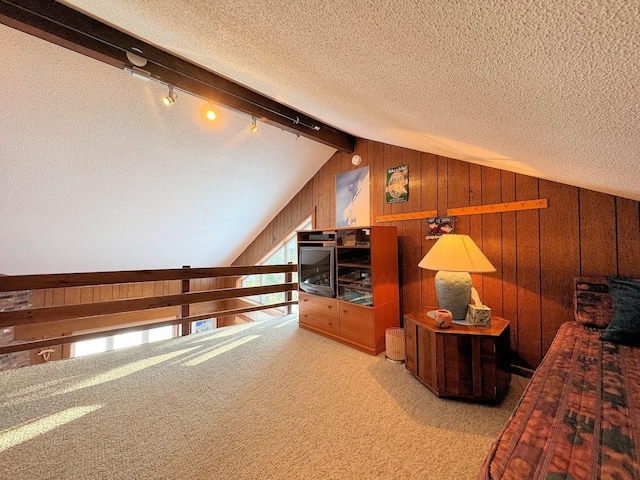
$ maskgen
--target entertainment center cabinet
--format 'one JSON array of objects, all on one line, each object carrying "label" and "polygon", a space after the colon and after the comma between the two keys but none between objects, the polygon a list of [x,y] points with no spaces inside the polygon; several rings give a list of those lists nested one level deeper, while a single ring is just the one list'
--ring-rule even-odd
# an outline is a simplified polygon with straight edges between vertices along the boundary
[{"label": "entertainment center cabinet", "polygon": [[[385,329],[399,326],[399,300],[397,232],[395,226],[369,226],[365,227],[343,227],[330,229],[298,231],[297,235],[299,264],[298,268],[299,292],[299,326],[325,336],[373,355],[377,355],[385,350]],[[303,264],[306,252],[315,251],[327,251],[331,260],[331,272],[323,267],[315,267],[311,260]],[[303,291],[305,288],[312,291],[314,280],[320,283],[331,284],[332,293],[315,294]]]}]

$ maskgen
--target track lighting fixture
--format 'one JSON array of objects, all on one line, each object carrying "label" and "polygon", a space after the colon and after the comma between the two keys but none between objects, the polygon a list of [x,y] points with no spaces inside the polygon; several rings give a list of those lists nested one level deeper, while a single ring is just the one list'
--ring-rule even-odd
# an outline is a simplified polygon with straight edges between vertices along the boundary
[{"label": "track lighting fixture", "polygon": [[250,129],[252,133],[256,134],[260,131],[259,130],[257,126],[257,121],[256,117],[252,117],[252,123]]},{"label": "track lighting fixture", "polygon": [[174,103],[175,103],[177,96],[174,92],[174,88],[172,84],[169,87],[169,91],[168,95],[163,98],[163,103],[168,106]]},{"label": "track lighting fixture", "polygon": [[208,108],[206,112],[206,118],[212,121],[216,119],[216,114],[213,108],[213,105],[210,101]]},{"label": "track lighting fixture", "polygon": [[[149,63],[141,50],[131,46],[131,52],[126,52],[127,60],[133,65],[125,65],[124,70],[132,75],[132,77],[146,81],[153,81],[159,83],[168,87],[168,95],[161,98],[164,105],[169,106],[175,103],[177,99],[176,89],[180,91],[208,102],[208,107],[205,112],[206,118],[211,121],[216,120],[218,115],[214,107],[214,102],[205,96],[184,87],[179,84],[175,85],[166,81],[154,74],[140,67],[145,66]],[[282,119],[290,120],[295,125],[303,126],[315,131],[320,131],[321,127],[317,125],[306,123],[298,117],[291,117],[279,111],[273,110],[269,111]],[[254,134],[259,134],[259,129],[257,122],[259,117],[252,116],[252,122],[250,126],[250,131]],[[231,106],[220,104],[216,104],[216,108],[222,107],[231,109],[241,113],[249,114],[249,112],[242,110],[238,110]],[[240,100],[252,103],[254,107],[269,110],[268,108],[244,98],[238,97]],[[232,93],[222,90],[217,87],[212,87],[216,90],[220,90],[224,93],[232,95]],[[289,131],[299,138],[300,134]],[[278,122],[272,118],[272,121]]]},{"label": "track lighting fixture", "polygon": [[135,66],[134,65],[131,69],[131,73],[133,77],[144,81],[149,81],[151,78],[151,73]]}]

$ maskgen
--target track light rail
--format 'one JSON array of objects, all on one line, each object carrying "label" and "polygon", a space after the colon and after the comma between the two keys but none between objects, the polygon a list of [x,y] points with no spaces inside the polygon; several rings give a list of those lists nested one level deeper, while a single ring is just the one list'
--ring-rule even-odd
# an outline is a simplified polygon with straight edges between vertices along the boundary
[{"label": "track light rail", "polygon": [[207,100],[260,119],[264,122],[273,124],[297,135],[301,135],[337,149],[339,151],[351,153],[354,149],[355,139],[352,135],[345,133],[195,64],[189,62],[140,40],[53,0],[0,0],[0,22],[11,27],[119,68],[132,70],[135,66],[128,57],[127,52],[143,57],[147,62],[143,69],[153,79]]}]

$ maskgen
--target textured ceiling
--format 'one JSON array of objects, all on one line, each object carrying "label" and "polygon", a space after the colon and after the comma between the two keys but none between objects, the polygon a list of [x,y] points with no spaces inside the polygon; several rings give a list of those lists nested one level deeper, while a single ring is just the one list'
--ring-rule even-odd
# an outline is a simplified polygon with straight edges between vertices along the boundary
[{"label": "textured ceiling", "polygon": [[636,0],[539,1],[389,0],[316,0],[244,2],[237,1],[71,0],[65,3],[272,97],[357,136],[467,160],[640,200],[640,104],[637,87],[640,76],[640,2]]},{"label": "textured ceiling", "polygon": [[[466,1],[316,0],[282,1],[70,0],[63,3],[357,136],[487,165],[640,200],[640,103],[636,87],[640,78],[640,2],[636,0],[582,1]],[[0,78],[4,98],[0,114],[0,154],[3,224],[1,231],[0,273],[21,273],[216,265],[227,265],[332,154],[332,150],[265,125],[258,136],[248,134],[248,117],[227,110],[216,126],[205,125],[193,114],[203,103],[183,93],[170,111],[157,103],[164,89],[156,84],[140,82],[115,69],[5,27],[0,27],[0,45],[5,53]]]}]

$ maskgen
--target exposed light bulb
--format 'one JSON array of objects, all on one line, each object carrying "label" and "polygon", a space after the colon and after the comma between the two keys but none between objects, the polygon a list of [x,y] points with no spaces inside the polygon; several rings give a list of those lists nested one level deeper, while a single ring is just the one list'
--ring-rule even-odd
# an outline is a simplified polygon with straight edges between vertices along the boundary
[{"label": "exposed light bulb", "polygon": [[216,114],[214,110],[213,109],[213,105],[210,103],[206,113],[207,120],[208,119],[212,121],[216,119]]}]

